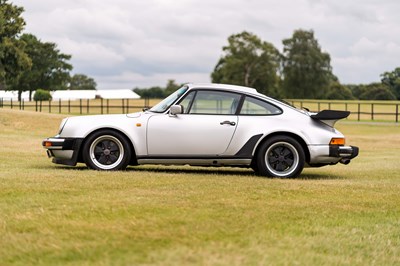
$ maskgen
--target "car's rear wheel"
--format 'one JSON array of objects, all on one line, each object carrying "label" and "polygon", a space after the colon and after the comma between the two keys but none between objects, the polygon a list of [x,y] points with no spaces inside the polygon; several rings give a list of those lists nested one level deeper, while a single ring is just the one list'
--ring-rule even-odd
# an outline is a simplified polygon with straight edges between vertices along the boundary
[{"label": "car's rear wheel", "polygon": [[260,148],[257,158],[258,173],[265,176],[283,178],[294,178],[300,175],[304,167],[305,159],[304,150],[297,140],[291,137],[281,135],[283,136],[275,136],[264,142]]},{"label": "car's rear wheel", "polygon": [[115,131],[109,130],[101,130],[96,132],[88,137],[83,147],[83,157],[84,161],[89,168],[97,170],[122,170],[126,168],[129,163],[131,155],[130,147],[125,137],[121,134]]}]

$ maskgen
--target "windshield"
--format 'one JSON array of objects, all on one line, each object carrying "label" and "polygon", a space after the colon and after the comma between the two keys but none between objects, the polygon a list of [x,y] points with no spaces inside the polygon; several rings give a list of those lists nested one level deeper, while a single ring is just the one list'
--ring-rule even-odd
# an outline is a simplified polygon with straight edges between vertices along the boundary
[{"label": "windshield", "polygon": [[153,112],[162,113],[164,112],[178,99],[188,90],[188,86],[184,86],[182,87],[173,93],[156,105],[149,110],[149,111]]}]

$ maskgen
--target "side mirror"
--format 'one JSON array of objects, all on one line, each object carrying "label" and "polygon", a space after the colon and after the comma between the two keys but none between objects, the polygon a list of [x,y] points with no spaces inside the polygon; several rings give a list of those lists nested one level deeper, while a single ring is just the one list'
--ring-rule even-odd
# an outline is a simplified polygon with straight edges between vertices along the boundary
[{"label": "side mirror", "polygon": [[172,105],[170,108],[170,115],[172,116],[176,116],[178,114],[182,114],[183,112],[183,106],[181,105]]}]

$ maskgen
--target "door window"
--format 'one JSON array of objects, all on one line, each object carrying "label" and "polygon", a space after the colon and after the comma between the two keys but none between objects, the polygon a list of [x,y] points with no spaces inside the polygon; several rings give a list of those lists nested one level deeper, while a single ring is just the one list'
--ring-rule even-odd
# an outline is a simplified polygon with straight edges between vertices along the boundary
[{"label": "door window", "polygon": [[196,94],[195,98],[188,111],[189,114],[213,114],[232,115],[236,113],[236,110],[240,101],[241,95],[235,93],[225,92],[211,91],[203,90],[199,90]]}]

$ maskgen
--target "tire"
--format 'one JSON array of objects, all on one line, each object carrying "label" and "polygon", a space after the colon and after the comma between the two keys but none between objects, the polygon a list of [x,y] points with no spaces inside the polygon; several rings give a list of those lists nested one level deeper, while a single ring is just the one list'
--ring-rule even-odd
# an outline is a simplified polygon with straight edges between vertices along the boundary
[{"label": "tire", "polygon": [[282,135],[283,136],[274,136],[263,143],[257,155],[257,159],[258,173],[264,176],[283,178],[295,178],[299,176],[304,168],[305,160],[305,153],[298,141],[291,137]]},{"label": "tire", "polygon": [[89,136],[86,140],[84,144],[82,152],[83,159],[87,166],[92,169],[97,170],[104,170],[108,171],[119,170],[124,170],[128,165],[130,161],[131,157],[131,149],[126,138],[122,134],[112,130],[100,130]]}]

